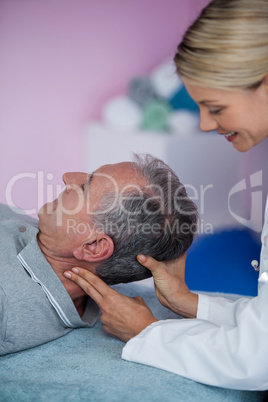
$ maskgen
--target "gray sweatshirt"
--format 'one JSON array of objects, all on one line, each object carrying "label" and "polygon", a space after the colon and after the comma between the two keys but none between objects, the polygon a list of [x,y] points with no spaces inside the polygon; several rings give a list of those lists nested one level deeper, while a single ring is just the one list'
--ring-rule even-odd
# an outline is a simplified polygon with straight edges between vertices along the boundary
[{"label": "gray sweatshirt", "polygon": [[0,355],[18,351],[36,346],[58,338],[76,328],[93,326],[99,316],[99,310],[94,301],[89,298],[84,314],[80,317],[68,293],[39,248],[36,238],[38,231],[38,221],[30,217],[11,211],[8,206],[0,204]]}]

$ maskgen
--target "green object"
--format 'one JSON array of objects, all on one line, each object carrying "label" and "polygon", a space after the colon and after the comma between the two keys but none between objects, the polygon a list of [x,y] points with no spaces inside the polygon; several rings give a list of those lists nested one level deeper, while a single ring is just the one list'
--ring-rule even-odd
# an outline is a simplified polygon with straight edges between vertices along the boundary
[{"label": "green object", "polygon": [[145,106],[144,110],[142,127],[141,128],[145,130],[160,131],[168,131],[168,117],[171,111],[171,110],[170,106],[166,103],[162,101],[151,101]]}]

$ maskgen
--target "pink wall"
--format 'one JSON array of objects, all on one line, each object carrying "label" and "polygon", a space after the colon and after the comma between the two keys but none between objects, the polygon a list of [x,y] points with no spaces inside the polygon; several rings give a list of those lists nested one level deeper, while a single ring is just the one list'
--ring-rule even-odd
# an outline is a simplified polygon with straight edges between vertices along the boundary
[{"label": "pink wall", "polygon": [[[6,202],[6,187],[16,205],[28,210],[35,209],[50,197],[56,197],[56,184],[62,184],[61,177],[63,172],[83,169],[82,152],[82,141],[85,124],[91,119],[99,118],[102,107],[106,100],[117,94],[123,92],[129,80],[136,75],[146,74],[168,57],[173,55],[182,33],[208,0],[42,0],[22,0],[18,1],[0,0],[0,133],[1,137],[0,154],[0,202]],[[16,176],[12,185],[12,178],[17,175],[27,173],[27,177]],[[37,195],[39,185],[39,201]]]}]

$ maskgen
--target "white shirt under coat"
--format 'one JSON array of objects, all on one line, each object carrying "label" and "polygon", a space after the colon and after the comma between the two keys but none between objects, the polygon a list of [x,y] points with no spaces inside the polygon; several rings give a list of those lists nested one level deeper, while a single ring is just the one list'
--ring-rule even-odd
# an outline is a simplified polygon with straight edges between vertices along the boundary
[{"label": "white shirt under coat", "polygon": [[122,359],[157,367],[206,384],[234,389],[247,390],[268,390],[268,384],[268,199],[267,199],[264,225],[261,238],[262,242],[258,292],[258,296],[251,299],[241,298],[234,302],[224,298],[199,295],[197,319],[168,320],[160,321],[152,324],[127,343],[122,352]]}]

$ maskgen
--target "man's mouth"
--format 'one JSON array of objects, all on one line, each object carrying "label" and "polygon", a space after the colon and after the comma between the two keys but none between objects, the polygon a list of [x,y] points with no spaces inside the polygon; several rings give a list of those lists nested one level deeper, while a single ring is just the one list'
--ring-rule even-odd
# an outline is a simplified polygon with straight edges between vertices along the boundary
[{"label": "man's mouth", "polygon": [[58,203],[58,199],[56,198],[53,202],[53,209],[54,211],[57,207]]}]

